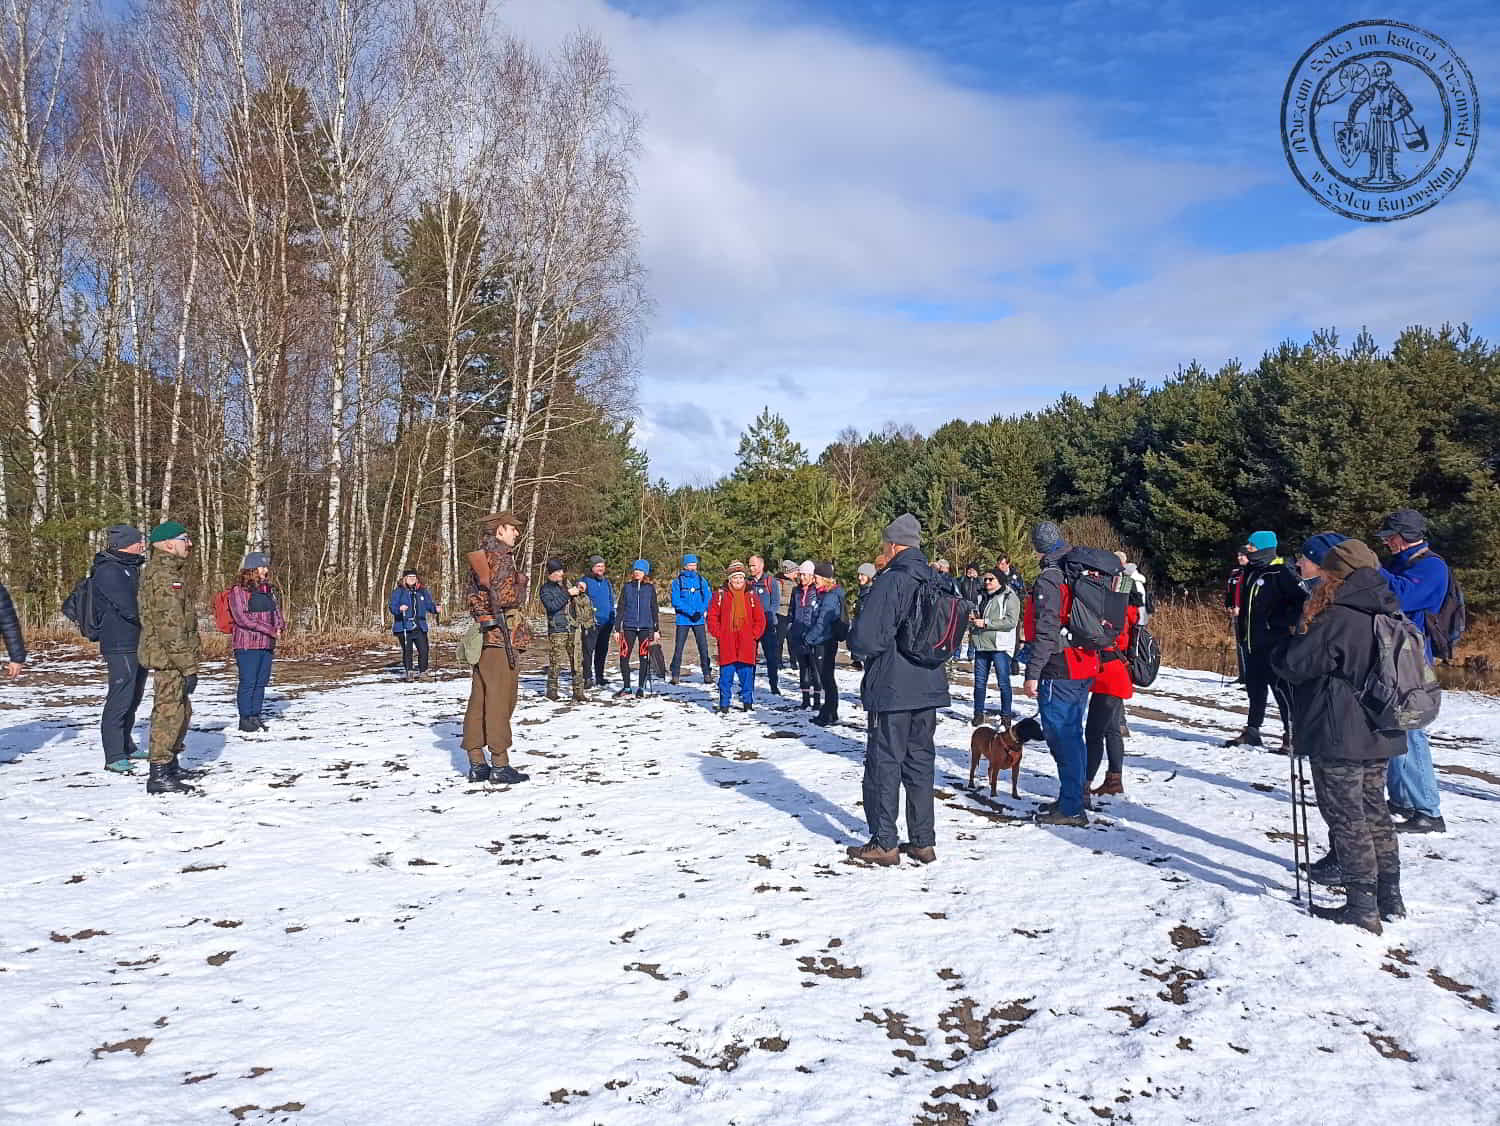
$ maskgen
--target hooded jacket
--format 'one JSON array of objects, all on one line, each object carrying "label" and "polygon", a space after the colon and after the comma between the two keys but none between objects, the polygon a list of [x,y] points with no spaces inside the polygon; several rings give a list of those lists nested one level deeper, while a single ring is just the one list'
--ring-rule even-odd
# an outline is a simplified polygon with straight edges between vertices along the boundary
[{"label": "hooded jacket", "polygon": [[572,599],[563,583],[547,580],[540,586],[539,598],[547,617],[547,631],[549,636],[569,633],[572,627],[570,612],[570,604]]},{"label": "hooded jacket", "polygon": [[1022,611],[1021,600],[1012,588],[1001,584],[993,593],[985,593],[981,595],[974,612],[976,616],[983,616],[986,624],[974,627],[973,642],[974,650],[982,652],[1013,652]]},{"label": "hooded jacket", "polygon": [[948,706],[951,700],[944,668],[926,668],[910,662],[900,651],[897,641],[898,631],[914,605],[918,581],[938,579],[919,548],[912,547],[897,553],[863,596],[859,615],[852,626],[848,643],[851,656],[864,664],[860,701],[869,712],[904,711]]},{"label": "hooded jacket", "polygon": [[670,588],[670,600],[675,613],[675,624],[679,626],[704,624],[705,615],[714,593],[712,585],[700,572],[683,570],[673,581]]},{"label": "hooded jacket", "polygon": [[1072,549],[1065,544],[1060,550],[1044,557],[1041,571],[1033,584],[1023,615],[1026,637],[1031,646],[1025,677],[1029,681],[1054,680],[1088,680],[1098,673],[1098,655],[1079,648],[1068,647],[1063,636],[1066,613],[1071,604],[1061,561]]},{"label": "hooded jacket", "polygon": [[1400,604],[1379,572],[1365,566],[1349,573],[1330,605],[1309,623],[1307,632],[1280,642],[1271,658],[1273,672],[1294,686],[1292,697],[1294,746],[1297,753],[1325,760],[1356,761],[1384,760],[1406,752],[1405,736],[1375,734],[1356,695],[1356,685],[1363,686],[1377,659],[1373,628],[1373,615],[1400,613]]},{"label": "hooded jacket", "polygon": [[821,595],[815,583],[809,583],[804,586],[799,582],[792,593],[786,635],[789,650],[795,658],[808,648],[805,639],[807,632],[816,616]]},{"label": "hooded jacket", "polygon": [[142,567],[145,561],[144,555],[111,550],[96,553],[91,572],[94,597],[94,611],[99,630],[100,654],[133,653],[138,649],[141,631],[138,597]]}]

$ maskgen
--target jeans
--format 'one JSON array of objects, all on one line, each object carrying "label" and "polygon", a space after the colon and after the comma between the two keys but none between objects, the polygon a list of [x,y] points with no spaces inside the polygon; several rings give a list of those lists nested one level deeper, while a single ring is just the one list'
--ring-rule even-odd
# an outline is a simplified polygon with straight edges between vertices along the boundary
[{"label": "jeans", "polygon": [[273,649],[236,649],[234,652],[238,671],[237,709],[241,719],[259,716],[263,708],[265,691],[270,678],[273,654]]},{"label": "jeans", "polygon": [[872,842],[884,849],[894,849],[899,843],[897,819],[901,790],[905,789],[907,830],[910,843],[917,847],[932,847],[935,841],[933,778],[935,763],[936,708],[870,713],[868,721],[868,737],[863,780],[863,802]]},{"label": "jeans", "polygon": [[688,638],[692,637],[696,642],[700,666],[707,684],[711,672],[706,625],[700,624],[676,625],[675,646],[670,668],[671,677],[676,680],[680,675],[682,662]]},{"label": "jeans", "polygon": [[993,667],[1001,694],[1001,715],[1007,719],[1013,718],[1011,674],[1011,653],[999,651],[976,651],[974,655],[974,716],[981,719],[984,715],[988,677]]},{"label": "jeans", "polygon": [[765,630],[759,642],[761,649],[770,690],[774,693],[779,692],[778,677],[781,661],[781,627],[778,621],[767,622]]},{"label": "jeans", "polygon": [[738,682],[740,698],[745,705],[753,704],[754,664],[735,662],[720,665],[718,680],[720,705],[724,710],[729,707],[735,682]]},{"label": "jeans", "polygon": [[1059,781],[1059,794],[1056,811],[1066,816],[1076,816],[1084,813],[1085,768],[1087,755],[1084,736],[1085,713],[1093,679],[1080,680],[1042,679],[1039,684],[1040,719],[1045,739],[1057,765]]},{"label": "jeans", "polygon": [[429,662],[429,643],[426,631],[419,629],[411,629],[399,635],[402,647],[403,667],[409,671],[415,667],[418,672],[426,673]]},{"label": "jeans", "polygon": [[108,690],[100,722],[101,741],[106,764],[126,759],[131,751],[136,749],[132,734],[148,675],[134,652],[104,653],[108,676]]},{"label": "jeans", "polygon": [[1414,809],[1418,812],[1434,818],[1441,816],[1440,795],[1431,755],[1429,740],[1425,730],[1407,731],[1407,753],[1389,759],[1387,770],[1387,785],[1390,801],[1399,807]]}]

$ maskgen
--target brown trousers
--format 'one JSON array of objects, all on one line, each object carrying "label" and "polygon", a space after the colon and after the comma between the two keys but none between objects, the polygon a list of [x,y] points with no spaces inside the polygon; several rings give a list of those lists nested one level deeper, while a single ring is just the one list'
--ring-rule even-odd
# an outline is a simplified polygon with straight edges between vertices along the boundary
[{"label": "brown trousers", "polygon": [[461,744],[471,764],[485,763],[484,749],[488,746],[494,766],[500,767],[509,764],[509,749],[512,743],[511,718],[517,701],[518,677],[504,648],[487,646],[483,649],[479,663],[473,669],[470,695],[463,725]]}]

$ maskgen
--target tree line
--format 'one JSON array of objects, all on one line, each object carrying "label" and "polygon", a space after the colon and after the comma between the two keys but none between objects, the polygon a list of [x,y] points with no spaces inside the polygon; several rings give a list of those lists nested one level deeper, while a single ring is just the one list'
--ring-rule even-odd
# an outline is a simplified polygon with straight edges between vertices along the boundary
[{"label": "tree line", "polygon": [[218,585],[246,550],[272,550],[289,603],[320,628],[372,613],[403,567],[420,566],[450,595],[476,518],[502,507],[527,512],[529,545],[594,522],[596,467],[618,457],[634,398],[636,337],[645,306],[631,198],[638,123],[600,42],[581,33],[547,56],[505,32],[484,0],[139,0],[115,18],[64,0],[27,0],[0,13],[0,375],[11,406],[0,432],[0,567],[33,618],[48,616],[90,558],[101,525],[180,519],[197,535],[199,578]]},{"label": "tree line", "polygon": [[607,493],[601,522],[585,537],[555,545],[576,555],[596,550],[618,561],[644,554],[669,564],[685,550],[697,551],[711,571],[754,550],[770,560],[832,559],[848,578],[860,561],[873,558],[881,526],[905,510],[917,514],[929,536],[929,555],[989,565],[1004,551],[1030,570],[1029,528],[1042,515],[1062,520],[1074,541],[1128,551],[1163,590],[1212,592],[1232,566],[1235,550],[1253,529],[1274,528],[1289,551],[1314,532],[1331,529],[1370,540],[1384,513],[1413,506],[1428,515],[1435,547],[1455,564],[1472,606],[1500,608],[1500,352],[1464,327],[1409,328],[1385,351],[1365,332],[1343,347],[1332,330],[1276,347],[1251,368],[1232,361],[1212,372],[1194,363],[1152,386],[1140,380],[1081,399],[1066,393],[1046,410],[979,421],[954,420],[925,436],[895,423],[869,435],[848,429],[813,460],[782,419],[766,409],[741,437],[735,471],[709,486],[648,485],[640,462]]}]

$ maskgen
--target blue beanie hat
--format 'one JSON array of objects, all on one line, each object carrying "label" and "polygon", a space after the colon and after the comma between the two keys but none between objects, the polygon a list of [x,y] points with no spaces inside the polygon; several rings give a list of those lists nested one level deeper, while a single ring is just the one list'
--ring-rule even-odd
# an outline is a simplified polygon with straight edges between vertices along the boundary
[{"label": "blue beanie hat", "polygon": [[1248,547],[1256,551],[1268,549],[1275,549],[1278,545],[1277,535],[1274,531],[1262,530],[1251,534],[1246,542]]},{"label": "blue beanie hat", "polygon": [[699,562],[697,554],[684,554],[682,561],[684,565],[691,563],[695,564]]},{"label": "blue beanie hat", "polygon": [[1321,565],[1331,549],[1348,538],[1336,532],[1329,531],[1317,534],[1307,539],[1300,548],[1300,554],[1317,565]]},{"label": "blue beanie hat", "polygon": [[650,563],[644,559],[636,559],[632,566],[632,570],[639,570],[646,575],[650,575]]}]

